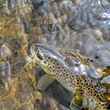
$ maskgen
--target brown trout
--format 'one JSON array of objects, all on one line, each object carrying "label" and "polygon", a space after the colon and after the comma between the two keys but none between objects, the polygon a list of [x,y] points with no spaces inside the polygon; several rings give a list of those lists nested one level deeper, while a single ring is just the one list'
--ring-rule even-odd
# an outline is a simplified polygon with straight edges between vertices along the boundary
[{"label": "brown trout", "polygon": [[[83,105],[87,106],[89,110],[107,110],[106,107],[106,97],[105,99],[104,95],[106,91],[106,88],[101,84],[99,79],[93,79],[89,77],[86,75],[82,74],[78,74],[76,73],[71,69],[70,68],[65,61],[65,56],[61,55],[59,52],[45,46],[41,44],[36,44],[31,47],[31,56],[36,62],[46,73],[54,78],[61,83],[64,87],[72,92],[73,92],[74,96],[77,94],[78,91],[79,96],[83,97],[82,104]],[[73,105],[75,104],[75,100],[73,96],[73,99],[70,106],[70,109],[73,103]],[[87,102],[87,104],[83,103],[86,102]]]}]

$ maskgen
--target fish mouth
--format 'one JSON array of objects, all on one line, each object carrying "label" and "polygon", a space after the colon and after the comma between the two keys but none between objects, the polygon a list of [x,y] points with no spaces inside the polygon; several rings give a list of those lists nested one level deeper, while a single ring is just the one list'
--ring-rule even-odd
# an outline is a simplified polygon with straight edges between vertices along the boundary
[{"label": "fish mouth", "polygon": [[[37,44],[33,44],[31,48],[31,54],[34,53],[35,52],[35,53],[39,50],[42,55],[42,56],[46,57],[44,56],[48,56],[55,59],[60,60],[61,60],[61,61],[65,59],[65,57],[59,53],[56,49],[57,48],[51,48],[51,46],[42,44],[43,43],[35,43]],[[34,51],[34,52],[33,52],[33,51]]]}]

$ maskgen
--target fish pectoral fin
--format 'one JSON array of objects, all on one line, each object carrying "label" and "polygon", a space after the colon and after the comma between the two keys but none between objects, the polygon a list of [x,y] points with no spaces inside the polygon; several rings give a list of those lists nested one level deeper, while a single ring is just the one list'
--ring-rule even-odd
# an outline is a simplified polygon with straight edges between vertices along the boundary
[{"label": "fish pectoral fin", "polygon": [[101,80],[102,85],[103,84],[110,84],[110,75],[105,77]]},{"label": "fish pectoral fin", "polygon": [[79,107],[76,103],[75,105],[74,99],[73,99],[70,104],[69,108],[71,109],[69,110],[80,110],[80,105]]},{"label": "fish pectoral fin", "polygon": [[73,108],[77,108],[78,109],[74,109],[76,110],[80,110],[81,105],[82,107],[82,102],[83,98],[80,93],[81,92],[77,91],[74,96],[72,100],[71,99],[70,108],[72,110],[74,110]]}]

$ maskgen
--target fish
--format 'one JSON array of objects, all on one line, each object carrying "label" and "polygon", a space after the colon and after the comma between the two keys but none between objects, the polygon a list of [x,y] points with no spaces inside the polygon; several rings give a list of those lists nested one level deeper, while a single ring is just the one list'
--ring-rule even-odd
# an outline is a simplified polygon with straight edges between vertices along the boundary
[{"label": "fish", "polygon": [[[104,93],[105,95],[106,90],[105,86],[104,86],[101,84],[99,79],[96,80],[91,78],[87,76],[82,74],[78,74],[74,73],[66,63],[64,59],[66,58],[57,51],[51,48],[44,46],[46,45],[41,44],[37,43],[39,44],[33,44],[31,47],[31,53],[33,57],[34,55],[34,59],[39,66],[50,76],[55,79],[60,83],[67,89],[73,93],[74,95],[75,96],[78,92],[78,96],[82,96],[84,98],[80,99],[82,100],[82,106],[86,105],[90,110],[107,110],[106,105],[106,99]],[[77,105],[75,100],[73,96],[73,101],[72,99],[70,106],[70,110],[72,107],[72,105]],[[87,101],[89,102],[87,103],[83,103]],[[91,105],[92,102],[92,107]]]}]

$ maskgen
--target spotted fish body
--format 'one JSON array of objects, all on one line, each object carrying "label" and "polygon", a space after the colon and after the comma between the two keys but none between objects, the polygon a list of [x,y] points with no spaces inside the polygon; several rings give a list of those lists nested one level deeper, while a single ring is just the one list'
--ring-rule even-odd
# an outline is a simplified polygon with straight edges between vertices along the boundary
[{"label": "spotted fish body", "polygon": [[[104,110],[103,105],[101,108],[101,104],[104,104],[100,101],[104,99],[103,89],[102,91],[100,91],[101,89],[101,84],[100,86],[96,84],[99,82],[89,79],[91,78],[85,77],[87,76],[73,75],[75,74],[71,72],[56,61],[55,62],[52,58],[52,60],[49,61],[51,62],[48,62],[50,70],[48,71],[53,73],[55,73],[55,78],[65,87],[70,90],[71,90],[75,95],[77,91],[80,91],[82,96],[89,98],[95,99],[95,103],[97,103],[97,109],[95,110]],[[98,90],[99,88],[99,92]]]},{"label": "spotted fish body", "polygon": [[[33,47],[31,49],[31,54],[32,54],[34,55],[31,55],[35,57],[36,61],[46,73],[53,77],[57,80],[67,89],[73,92],[74,96],[79,90],[81,96],[86,99],[88,100],[92,99],[95,105],[93,109],[89,107],[90,110],[106,110],[105,105],[105,101],[106,99],[104,98],[105,88],[100,84],[99,80],[96,80],[92,79],[85,75],[81,75],[75,74],[71,69],[70,70],[68,65],[66,65],[65,60],[64,62],[65,57],[61,55],[57,52],[50,49],[40,44],[36,44],[38,45],[33,45]],[[91,102],[92,101],[89,101],[89,106]]]}]

